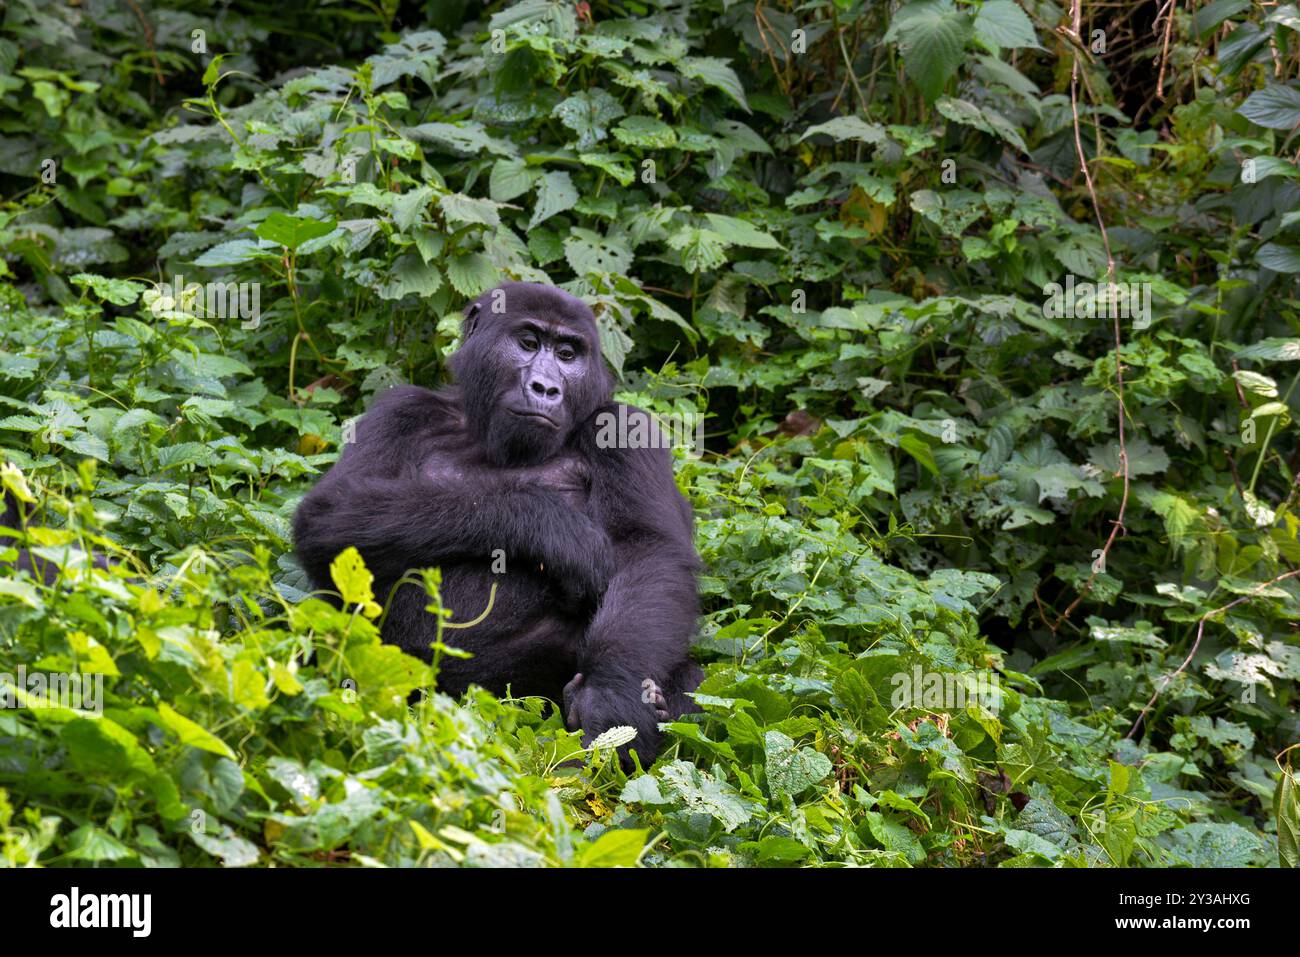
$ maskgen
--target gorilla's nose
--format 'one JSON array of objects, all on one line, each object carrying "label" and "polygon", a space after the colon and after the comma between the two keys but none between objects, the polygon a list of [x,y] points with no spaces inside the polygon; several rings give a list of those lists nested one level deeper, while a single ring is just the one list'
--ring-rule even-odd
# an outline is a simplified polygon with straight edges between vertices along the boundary
[{"label": "gorilla's nose", "polygon": [[530,381],[529,386],[533,401],[545,405],[553,405],[559,402],[561,398],[561,391],[557,385],[542,379],[535,378]]}]

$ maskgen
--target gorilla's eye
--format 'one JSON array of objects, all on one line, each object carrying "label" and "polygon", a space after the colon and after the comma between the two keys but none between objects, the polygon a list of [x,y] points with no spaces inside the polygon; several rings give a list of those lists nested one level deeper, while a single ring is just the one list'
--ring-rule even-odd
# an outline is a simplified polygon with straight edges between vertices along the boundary
[{"label": "gorilla's eye", "polygon": [[571,346],[564,345],[559,348],[556,353],[557,358],[564,362],[569,362],[573,361],[577,358],[577,354]]},{"label": "gorilla's eye", "polygon": [[519,338],[519,342],[522,348],[529,352],[535,352],[540,348],[540,344],[536,336],[530,333],[526,333]]}]

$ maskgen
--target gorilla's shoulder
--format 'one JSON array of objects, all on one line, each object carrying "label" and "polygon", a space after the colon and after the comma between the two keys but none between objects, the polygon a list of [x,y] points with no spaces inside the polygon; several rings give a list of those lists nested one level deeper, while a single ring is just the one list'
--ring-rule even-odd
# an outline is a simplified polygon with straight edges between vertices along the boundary
[{"label": "gorilla's shoulder", "polygon": [[460,395],[457,389],[440,389],[436,391],[417,385],[396,385],[375,396],[367,411],[382,416],[426,416],[460,412]]},{"label": "gorilla's shoulder", "polygon": [[453,426],[464,419],[459,393],[455,388],[433,390],[418,386],[404,384],[394,386],[376,396],[366,413],[372,424],[382,424],[391,428],[401,429],[448,425]]},{"label": "gorilla's shoulder", "polygon": [[666,466],[671,460],[672,439],[661,428],[655,416],[643,409],[622,403],[610,402],[602,406],[587,420],[583,438],[588,452],[604,458],[620,461],[629,466],[653,468]]}]

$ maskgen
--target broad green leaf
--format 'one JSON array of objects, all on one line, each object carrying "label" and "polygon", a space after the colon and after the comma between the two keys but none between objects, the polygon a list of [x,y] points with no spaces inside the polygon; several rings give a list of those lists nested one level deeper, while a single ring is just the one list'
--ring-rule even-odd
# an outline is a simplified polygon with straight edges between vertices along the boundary
[{"label": "broad green leaf", "polygon": [[501,203],[508,202],[526,193],[532,186],[539,174],[532,170],[523,160],[511,159],[500,159],[493,165],[489,181],[489,192],[492,200]]},{"label": "broad green leaf", "polygon": [[973,26],[969,16],[954,7],[950,0],[922,0],[903,5],[895,15],[885,36],[885,40],[897,42],[901,50],[906,73],[930,102],[935,100],[963,61],[965,47],[973,34]]},{"label": "broad green leaf", "polygon": [[1295,274],[1300,273],[1300,247],[1269,242],[1260,246],[1256,253],[1256,261],[1262,266],[1275,272],[1286,274]]},{"label": "broad green leaf", "polygon": [[595,842],[581,851],[574,864],[581,867],[631,867],[635,866],[650,832],[646,829],[613,828],[604,832]]},{"label": "broad green leaf", "polygon": [[578,203],[579,195],[568,172],[558,171],[543,174],[538,182],[537,199],[528,227],[529,231],[553,216],[571,209]]},{"label": "broad green leaf", "polygon": [[400,299],[404,296],[410,294],[426,297],[434,295],[442,285],[442,275],[436,266],[425,262],[420,255],[413,253],[406,253],[395,261],[388,281],[377,289],[377,293],[381,299],[388,300]]},{"label": "broad green leaf", "polygon": [[1039,48],[1035,30],[1029,17],[1015,0],[985,0],[979,7],[974,24],[974,33],[978,39],[993,49]]},{"label": "broad green leaf", "polygon": [[322,221],[293,216],[280,212],[274,212],[253,230],[259,238],[281,245],[290,250],[296,250],[309,240],[327,235],[335,228],[335,221]]},{"label": "broad green leaf", "polygon": [[467,298],[473,298],[495,285],[499,280],[498,270],[486,256],[480,253],[473,253],[455,258],[447,266],[447,278],[458,293]]},{"label": "broad green leaf", "polygon": [[776,239],[747,221],[733,217],[710,213],[705,216],[709,223],[711,230],[730,244],[763,249],[779,249],[783,248]]},{"label": "broad green leaf", "polygon": [[714,57],[684,57],[677,65],[682,75],[722,91],[746,112],[751,112],[741,83],[735,72],[728,64],[726,60]]},{"label": "broad green leaf", "polygon": [[810,747],[796,749],[794,739],[777,731],[767,731],[764,737],[765,767],[769,788],[774,795],[781,793],[794,797],[826,777],[834,769],[831,761],[823,754]]},{"label": "broad green leaf", "polygon": [[828,135],[838,141],[851,140],[868,143],[875,146],[884,145],[888,140],[884,128],[877,124],[868,123],[856,116],[842,116],[809,127],[800,137],[801,141],[818,134]]}]

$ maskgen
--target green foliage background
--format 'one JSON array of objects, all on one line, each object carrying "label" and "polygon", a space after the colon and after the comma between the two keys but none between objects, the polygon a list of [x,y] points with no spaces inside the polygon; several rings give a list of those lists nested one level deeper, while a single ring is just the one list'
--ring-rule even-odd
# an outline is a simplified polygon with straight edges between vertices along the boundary
[{"label": "green foliage background", "polygon": [[[346,864],[1058,866],[1296,865],[1300,814],[1286,749],[1297,742],[1300,596],[1296,505],[1300,242],[1298,8],[1236,0],[1177,5],[1167,32],[1154,4],[1084,5],[1077,37],[1068,6],[1034,0],[478,3],[11,0],[0,16],[0,439],[6,488],[42,504],[25,540],[67,570],[54,590],[0,568],[0,668],[104,675],[104,714],[50,706],[0,710],[0,860],[10,864]],[[437,670],[380,643],[365,569],[339,566],[343,611],[305,594],[287,531],[296,500],[337,454],[345,423],[390,383],[439,383],[467,299],[505,278],[559,282],[592,302],[624,399],[662,413],[708,412],[708,455],[677,461],[705,560],[702,715],[670,725],[670,746],[653,768],[625,777],[604,746],[585,752],[545,701],[433,695],[410,709],[408,692],[435,684]],[[1045,285],[1106,278],[1101,215],[1121,281],[1150,284],[1150,319],[1122,322],[1126,473],[1120,456],[1115,340],[1109,320],[1049,314]],[[175,280],[260,283],[260,321],[243,323],[155,293]],[[959,707],[895,705],[896,676],[920,669],[966,688],[996,678],[996,697]],[[112,572],[85,568],[90,548],[123,560]],[[1080,147],[1096,183],[1096,207],[1078,168]],[[1123,532],[1101,552],[1123,507]]]}]

